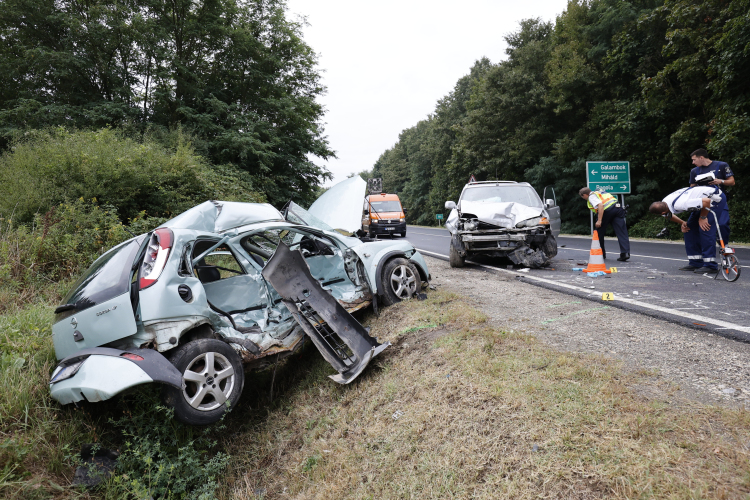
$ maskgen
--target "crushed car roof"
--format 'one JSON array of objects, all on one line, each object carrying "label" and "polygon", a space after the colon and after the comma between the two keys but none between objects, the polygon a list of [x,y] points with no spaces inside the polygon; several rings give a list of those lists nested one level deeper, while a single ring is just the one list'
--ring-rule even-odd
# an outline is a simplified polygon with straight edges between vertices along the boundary
[{"label": "crushed car roof", "polygon": [[271,205],[267,203],[251,203],[218,201],[210,200],[192,208],[164,223],[162,227],[197,230],[217,233],[250,224],[269,221],[284,221],[283,215]]}]

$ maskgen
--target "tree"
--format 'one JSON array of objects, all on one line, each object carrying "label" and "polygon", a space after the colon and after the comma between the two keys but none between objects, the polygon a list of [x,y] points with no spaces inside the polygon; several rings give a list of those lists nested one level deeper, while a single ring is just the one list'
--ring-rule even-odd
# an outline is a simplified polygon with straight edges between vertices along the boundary
[{"label": "tree", "polygon": [[324,91],[316,67],[315,53],[302,41],[300,24],[286,19],[284,0],[97,0],[5,0],[0,11],[0,132],[6,144],[14,134],[31,128],[62,125],[79,128],[98,128],[109,125],[121,126],[138,133],[165,133],[179,125],[194,137],[196,150],[215,164],[231,163],[250,173],[272,203],[281,203],[292,197],[303,202],[310,201],[317,185],[331,174],[308,159],[309,154],[325,159],[334,156],[323,133],[322,106],[315,101]]}]

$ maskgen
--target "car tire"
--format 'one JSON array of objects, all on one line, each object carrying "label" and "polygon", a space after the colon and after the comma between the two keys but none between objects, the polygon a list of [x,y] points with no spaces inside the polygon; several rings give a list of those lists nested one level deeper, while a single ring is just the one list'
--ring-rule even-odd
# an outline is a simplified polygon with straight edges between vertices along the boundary
[{"label": "car tire", "polygon": [[451,241],[449,252],[449,263],[452,268],[460,268],[464,267],[465,263],[465,258],[460,255],[458,251],[455,247]]},{"label": "car tire", "polygon": [[401,237],[405,238],[406,236],[406,230],[405,230],[401,233]]},{"label": "car tire", "polygon": [[175,417],[182,422],[191,425],[207,425],[217,422],[227,410],[227,400],[230,407],[234,407],[240,398],[244,384],[244,373],[240,357],[230,345],[222,341],[214,339],[199,339],[187,343],[177,348],[170,360],[182,375],[183,387],[179,389],[165,385],[162,392],[164,403],[173,408]]},{"label": "car tire", "polygon": [[421,281],[420,276],[415,264],[404,258],[394,258],[385,264],[381,277],[380,289],[382,290],[383,303],[386,305],[391,305],[416,295],[421,289]]}]

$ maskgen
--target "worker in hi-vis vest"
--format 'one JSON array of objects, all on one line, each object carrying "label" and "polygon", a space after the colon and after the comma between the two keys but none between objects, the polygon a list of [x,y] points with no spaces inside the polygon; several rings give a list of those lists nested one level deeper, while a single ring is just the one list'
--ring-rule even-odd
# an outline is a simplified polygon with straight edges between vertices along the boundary
[{"label": "worker in hi-vis vest", "polygon": [[588,208],[598,216],[595,225],[597,230],[603,257],[606,258],[606,252],[604,242],[604,236],[607,226],[611,224],[617,237],[620,249],[620,257],[616,260],[626,262],[630,257],[630,249],[629,238],[625,220],[626,213],[624,209],[614,196],[608,193],[604,193],[597,191],[592,191],[587,187],[580,189],[579,194],[587,203]]}]

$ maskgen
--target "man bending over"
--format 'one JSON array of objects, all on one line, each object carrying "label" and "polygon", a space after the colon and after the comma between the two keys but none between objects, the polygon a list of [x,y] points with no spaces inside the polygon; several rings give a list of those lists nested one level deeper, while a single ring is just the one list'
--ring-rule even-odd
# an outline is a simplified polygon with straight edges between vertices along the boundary
[{"label": "man bending over", "polygon": [[[716,258],[716,244],[717,234],[713,217],[709,218],[709,210],[711,206],[717,217],[723,240],[728,241],[730,231],[729,224],[729,213],[725,194],[717,186],[696,186],[680,189],[666,196],[663,200],[652,203],[648,210],[652,213],[661,215],[680,225],[683,233],[689,265],[681,268],[682,271],[690,271],[698,273],[716,273],[718,269]],[[686,222],[674,215],[694,208]]]}]

